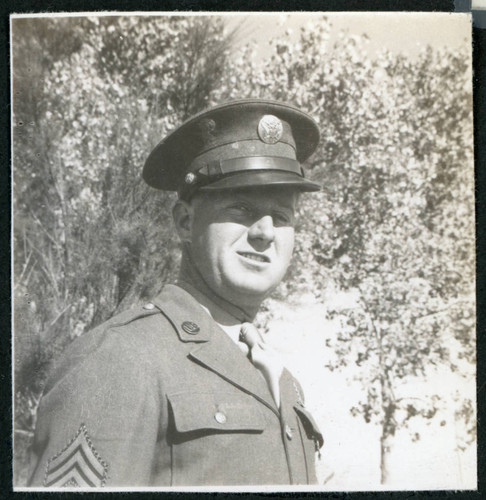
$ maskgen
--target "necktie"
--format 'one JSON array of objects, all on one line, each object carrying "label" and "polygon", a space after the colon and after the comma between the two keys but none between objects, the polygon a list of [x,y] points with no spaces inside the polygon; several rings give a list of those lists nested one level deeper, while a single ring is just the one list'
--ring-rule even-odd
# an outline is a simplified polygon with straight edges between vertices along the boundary
[{"label": "necktie", "polygon": [[280,400],[279,381],[283,368],[282,364],[277,353],[268,346],[259,332],[253,324],[249,323],[243,323],[240,332],[240,336],[239,340],[248,346],[249,352],[249,357],[254,366],[260,371],[265,379],[278,408],[280,406]]}]

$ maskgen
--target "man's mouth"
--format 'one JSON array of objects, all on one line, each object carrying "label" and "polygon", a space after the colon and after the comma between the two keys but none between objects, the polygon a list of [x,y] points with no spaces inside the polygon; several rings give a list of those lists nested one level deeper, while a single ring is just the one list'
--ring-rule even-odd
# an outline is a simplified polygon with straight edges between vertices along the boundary
[{"label": "man's mouth", "polygon": [[269,257],[265,255],[247,252],[238,252],[239,255],[251,260],[258,262],[265,263],[269,263],[270,261]]}]

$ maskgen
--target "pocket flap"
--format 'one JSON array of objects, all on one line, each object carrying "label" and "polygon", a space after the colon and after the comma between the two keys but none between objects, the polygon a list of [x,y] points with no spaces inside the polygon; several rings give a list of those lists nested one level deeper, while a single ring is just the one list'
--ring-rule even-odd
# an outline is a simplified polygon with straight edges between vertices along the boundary
[{"label": "pocket flap", "polygon": [[187,432],[202,429],[208,429],[222,431],[239,431],[262,432],[265,427],[265,420],[256,402],[250,396],[230,393],[191,393],[185,392],[168,396],[174,419],[175,426],[178,432]]},{"label": "pocket flap", "polygon": [[312,439],[317,439],[320,448],[323,446],[324,442],[323,436],[318,427],[314,419],[308,410],[301,406],[295,405],[294,408],[301,420],[304,426],[307,436]]}]

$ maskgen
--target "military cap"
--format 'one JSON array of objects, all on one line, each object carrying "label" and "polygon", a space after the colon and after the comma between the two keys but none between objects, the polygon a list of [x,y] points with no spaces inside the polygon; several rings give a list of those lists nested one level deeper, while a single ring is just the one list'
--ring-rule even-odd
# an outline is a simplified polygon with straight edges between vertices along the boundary
[{"label": "military cap", "polygon": [[315,151],[319,141],[319,130],[317,124],[308,114],[290,105],[275,101],[256,99],[248,99],[228,102],[206,110],[187,120],[163,139],[151,152],[144,165],[143,178],[151,186],[158,189],[178,192],[180,197],[188,199],[198,190],[208,190],[258,186],[263,185],[283,185],[292,186],[301,191],[316,191],[320,189],[319,185],[305,178],[301,164]]}]

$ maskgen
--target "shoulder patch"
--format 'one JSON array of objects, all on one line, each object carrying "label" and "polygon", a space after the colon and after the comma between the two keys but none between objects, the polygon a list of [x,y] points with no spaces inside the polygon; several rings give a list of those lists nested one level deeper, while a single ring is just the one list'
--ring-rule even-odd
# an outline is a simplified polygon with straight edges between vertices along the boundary
[{"label": "shoulder patch", "polygon": [[47,464],[44,482],[44,486],[53,488],[62,487],[100,487],[104,486],[107,477],[108,465],[98,454],[93,446],[88,434],[86,426],[82,424],[74,437],[65,448],[49,460]]}]

